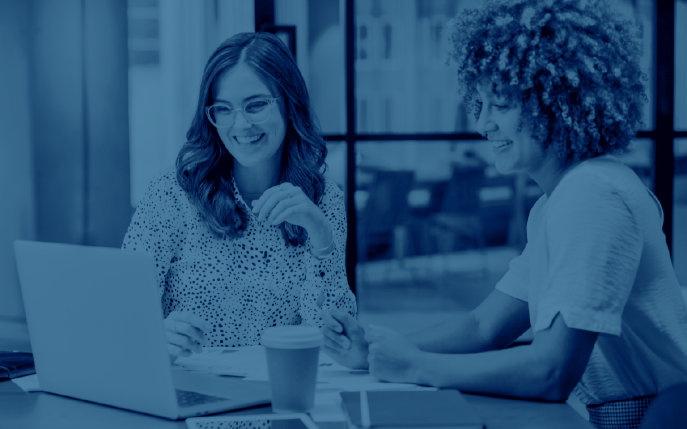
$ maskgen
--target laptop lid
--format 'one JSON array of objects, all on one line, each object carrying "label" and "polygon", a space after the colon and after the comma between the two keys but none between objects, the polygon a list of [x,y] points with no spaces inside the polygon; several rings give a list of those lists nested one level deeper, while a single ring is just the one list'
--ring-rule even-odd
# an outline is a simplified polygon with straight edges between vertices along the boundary
[{"label": "laptop lid", "polygon": [[176,397],[162,323],[163,317],[156,285],[154,264],[149,255],[113,249],[50,243],[15,241],[15,253],[36,369],[43,390],[62,395],[170,418],[178,417]]}]

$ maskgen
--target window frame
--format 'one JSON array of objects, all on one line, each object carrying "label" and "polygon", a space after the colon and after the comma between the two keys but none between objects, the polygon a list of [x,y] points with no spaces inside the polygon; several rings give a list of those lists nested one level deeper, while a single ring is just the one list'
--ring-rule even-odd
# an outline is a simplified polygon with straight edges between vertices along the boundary
[{"label": "window frame", "polygon": [[[654,48],[656,69],[655,90],[655,119],[653,129],[637,132],[637,138],[647,138],[653,140],[655,151],[653,168],[655,193],[663,207],[665,215],[663,227],[668,247],[672,254],[673,204],[673,183],[675,170],[674,139],[687,137],[687,131],[678,131],[674,130],[675,46],[675,10],[677,1],[686,0],[654,1],[656,18]],[[453,133],[356,133],[356,89],[355,85],[356,37],[355,0],[343,0],[345,4],[345,56],[346,78],[345,82],[346,130],[344,134],[328,134],[323,137],[328,141],[345,141],[347,154],[346,169],[347,174],[346,183],[347,222],[348,232],[346,254],[346,267],[350,289],[355,293],[356,289],[357,237],[357,217],[354,198],[356,187],[355,174],[356,144],[368,141],[395,141],[404,140],[425,141],[448,140],[454,141],[475,140],[482,139],[480,134],[467,132]],[[255,0],[256,8],[264,9],[266,3],[271,3],[273,8],[274,0]]]}]

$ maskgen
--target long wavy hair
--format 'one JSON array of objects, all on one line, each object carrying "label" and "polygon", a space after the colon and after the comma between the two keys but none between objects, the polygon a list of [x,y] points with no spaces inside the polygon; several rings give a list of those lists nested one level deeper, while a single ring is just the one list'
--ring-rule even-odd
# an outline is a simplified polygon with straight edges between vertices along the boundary
[{"label": "long wavy hair", "polygon": [[620,152],[627,147],[641,125],[643,108],[647,100],[643,82],[648,79],[639,66],[641,48],[638,42],[638,26],[619,17],[604,0],[531,0],[506,1],[488,0],[482,8],[463,11],[451,24],[450,40],[453,46],[449,57],[458,65],[457,78],[467,106],[472,106],[478,116],[477,104],[473,101],[476,87],[486,79],[496,91],[511,101],[522,103],[522,121],[530,126],[534,138],[541,143],[544,151],[552,144],[562,165],[608,153]]},{"label": "long wavy hair", "polygon": [[[216,237],[232,239],[242,236],[248,226],[249,219],[246,207],[235,200],[232,183],[233,158],[220,139],[215,128],[206,117],[205,107],[214,104],[213,94],[219,79],[241,61],[255,72],[263,81],[274,83],[286,105],[287,123],[280,166],[279,183],[289,182],[298,187],[316,204],[320,203],[324,190],[325,159],[327,150],[318,125],[311,111],[309,97],[305,82],[291,53],[280,39],[270,33],[240,33],[223,42],[210,57],[205,67],[201,83],[197,108],[191,125],[186,135],[187,141],[179,152],[176,163],[178,182],[209,228]],[[308,234],[304,228],[285,222],[280,225],[283,236],[288,244],[295,246],[305,243]]]}]

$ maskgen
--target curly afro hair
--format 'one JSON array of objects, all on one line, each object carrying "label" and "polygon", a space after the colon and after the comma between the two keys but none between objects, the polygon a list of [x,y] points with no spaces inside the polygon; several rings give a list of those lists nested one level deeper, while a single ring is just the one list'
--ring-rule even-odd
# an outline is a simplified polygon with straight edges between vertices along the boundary
[{"label": "curly afro hair", "polygon": [[563,165],[609,153],[616,153],[625,149],[643,124],[641,119],[646,96],[644,82],[648,78],[639,68],[640,48],[638,41],[639,29],[634,23],[622,20],[611,11],[607,2],[600,0],[527,0],[503,1],[488,0],[483,8],[464,11],[450,23],[450,41],[452,48],[448,61],[456,61],[458,81],[466,106],[470,106],[478,117],[477,106],[474,102],[476,87],[486,80],[492,83],[492,89],[512,101],[522,101],[522,121],[530,126],[533,137],[542,144],[545,151],[552,143]]}]

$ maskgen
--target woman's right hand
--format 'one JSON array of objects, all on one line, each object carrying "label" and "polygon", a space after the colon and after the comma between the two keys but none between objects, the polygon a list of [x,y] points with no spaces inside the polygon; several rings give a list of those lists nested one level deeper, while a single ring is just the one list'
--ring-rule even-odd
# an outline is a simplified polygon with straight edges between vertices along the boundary
[{"label": "woman's right hand", "polygon": [[324,322],[322,329],[324,336],[324,343],[321,349],[336,362],[344,366],[354,369],[369,369],[369,364],[367,359],[368,355],[368,343],[365,339],[365,329],[351,316],[347,312],[336,309],[327,309],[322,312],[321,316]]},{"label": "woman's right hand", "polygon": [[193,313],[186,311],[177,311],[175,310],[168,315],[164,322],[165,332],[171,361],[173,362],[180,356],[189,356],[194,352],[198,353],[202,352],[202,345],[204,341],[205,334],[211,330],[211,325],[200,317]]}]

